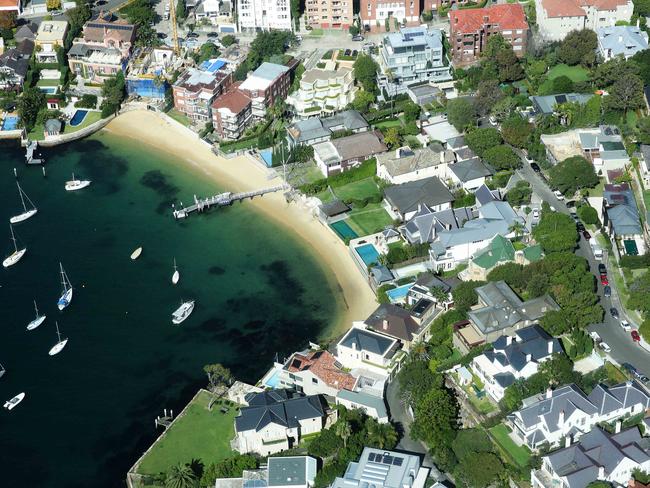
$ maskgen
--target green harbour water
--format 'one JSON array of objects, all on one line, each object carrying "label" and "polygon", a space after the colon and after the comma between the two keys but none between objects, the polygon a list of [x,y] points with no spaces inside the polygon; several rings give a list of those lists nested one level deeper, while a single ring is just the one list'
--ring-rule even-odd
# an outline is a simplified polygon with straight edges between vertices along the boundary
[{"label": "green harbour water", "polygon": [[[255,382],[270,365],[276,353],[281,357],[321,336],[335,321],[341,304],[326,271],[294,236],[270,222],[245,203],[176,222],[171,216],[171,202],[225,190],[174,165],[168,157],[134,141],[124,141],[104,132],[82,141],[42,151],[47,160],[45,179],[39,167],[24,167],[22,150],[15,145],[0,145],[0,248],[4,256],[11,254],[8,218],[21,210],[12,168],[16,167],[20,184],[39,209],[37,215],[13,228],[27,252],[21,261],[9,269],[0,269],[0,302],[4,311],[0,327],[0,361],[8,371],[0,380],[0,399],[2,403],[23,390],[27,398],[13,411],[0,410],[0,487],[112,488],[125,486],[125,473],[159,433],[154,428],[154,419],[166,407],[178,412],[204,382],[203,364],[222,361],[241,380]],[[62,288],[57,264],[61,261],[75,289],[71,305],[61,313],[55,307]],[[171,312],[187,298],[197,299],[195,311],[179,328],[171,325]],[[65,192],[64,183],[74,170],[75,176],[93,180],[91,186],[78,192]],[[69,342],[58,356],[48,357],[49,348],[56,342],[55,319]],[[34,318],[33,299],[48,319],[38,329],[28,332],[25,325]],[[175,257],[181,274],[179,285],[170,284]],[[129,255],[138,246],[145,248],[139,260],[131,261]]]}]

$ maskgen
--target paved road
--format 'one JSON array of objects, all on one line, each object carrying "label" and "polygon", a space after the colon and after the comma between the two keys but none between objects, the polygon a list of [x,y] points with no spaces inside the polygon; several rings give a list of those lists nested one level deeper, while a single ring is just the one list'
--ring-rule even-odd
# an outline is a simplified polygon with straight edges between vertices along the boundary
[{"label": "paved road", "polygon": [[[598,281],[598,293],[601,304],[605,310],[605,315],[603,323],[591,325],[589,329],[597,332],[601,337],[612,349],[610,356],[619,363],[626,362],[633,364],[639,370],[650,377],[650,353],[632,341],[630,333],[623,330],[619,320],[615,320],[608,311],[613,307],[618,309],[623,319],[622,307],[613,282],[609,282],[612,289],[612,298],[604,297],[603,287]],[[569,214],[569,210],[564,203],[559,201],[538,174],[534,172],[521,153],[523,167],[517,171],[521,177],[530,182],[533,189],[542,199],[546,201],[558,211]],[[591,270],[598,277],[598,264],[605,261],[596,261],[588,243],[581,235],[576,254],[587,259]]]},{"label": "paved road", "polygon": [[443,473],[436,467],[426,447],[421,443],[410,438],[409,427],[412,420],[409,414],[402,404],[399,392],[399,383],[397,378],[387,385],[386,398],[389,408],[391,421],[401,429],[402,437],[396,448],[398,450],[418,453],[424,456],[423,466],[430,468],[430,476],[438,481],[443,481],[447,479]]}]

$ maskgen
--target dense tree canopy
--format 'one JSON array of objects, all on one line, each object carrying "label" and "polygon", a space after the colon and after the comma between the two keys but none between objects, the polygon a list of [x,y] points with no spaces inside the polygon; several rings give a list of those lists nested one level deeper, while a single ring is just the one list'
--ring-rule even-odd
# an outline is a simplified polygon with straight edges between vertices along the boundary
[{"label": "dense tree canopy", "polygon": [[527,120],[517,114],[514,114],[504,121],[501,126],[501,134],[506,142],[516,147],[523,148],[527,146],[528,140],[532,132],[532,126]]},{"label": "dense tree canopy", "polygon": [[491,128],[480,128],[473,130],[465,135],[465,140],[469,148],[473,150],[479,157],[483,157],[485,151],[491,148],[502,144],[503,140],[501,135],[497,129],[489,127]]},{"label": "dense tree canopy", "polygon": [[487,283],[483,281],[465,281],[460,283],[457,287],[453,289],[452,294],[454,301],[455,308],[460,311],[467,311],[478,302],[478,296],[476,293],[475,288],[485,285]]},{"label": "dense tree canopy", "polygon": [[570,195],[583,188],[593,188],[599,183],[599,179],[595,172],[593,164],[581,156],[573,156],[553,166],[550,171],[550,183],[553,188],[556,188],[565,195]]},{"label": "dense tree canopy", "polygon": [[632,308],[646,313],[650,313],[650,272],[647,272],[635,278],[630,285],[630,298],[627,305]]},{"label": "dense tree canopy", "polygon": [[641,108],[645,107],[645,103],[643,91],[643,81],[637,75],[630,75],[625,78],[618,78],[611,87],[609,92],[609,96],[605,97],[606,106],[610,109],[627,112],[629,110]]},{"label": "dense tree canopy", "polygon": [[505,97],[504,93],[500,89],[498,81],[493,79],[491,80],[485,80],[480,82],[478,86],[477,95],[475,99],[475,105],[477,112],[481,115],[487,115],[495,104]]},{"label": "dense tree canopy", "polygon": [[457,130],[462,131],[469,126],[474,126],[476,123],[476,110],[473,103],[469,100],[465,98],[455,98],[447,102],[447,108],[448,120]]},{"label": "dense tree canopy", "polygon": [[559,76],[552,81],[553,93],[570,93],[574,91],[574,82],[568,77],[563,75]]},{"label": "dense tree canopy", "polygon": [[515,54],[512,47],[500,33],[489,37],[486,47],[482,55],[481,66],[484,72],[483,79],[493,79],[502,82],[516,81],[524,77],[524,72],[520,60]]},{"label": "dense tree canopy", "polygon": [[101,105],[102,113],[102,117],[106,117],[118,112],[122,102],[126,96],[126,92],[124,75],[122,71],[118,71],[116,76],[105,79],[102,90],[103,100]]},{"label": "dense tree canopy", "polygon": [[506,194],[506,200],[513,206],[519,206],[530,203],[532,194],[532,189],[529,182],[524,180],[517,182],[515,186],[509,190]]},{"label": "dense tree canopy", "polygon": [[537,242],[539,242],[546,253],[554,252],[573,251],[576,245],[578,238],[578,234],[575,222],[571,217],[565,214],[548,210],[543,212],[539,223],[533,230],[533,236]]},{"label": "dense tree canopy", "polygon": [[263,62],[268,60],[275,55],[282,55],[286,50],[289,45],[294,38],[293,34],[289,31],[272,30],[259,32],[251,44],[249,53],[247,58],[248,70],[255,70]]},{"label": "dense tree canopy", "polygon": [[593,66],[596,61],[596,52],[598,47],[597,40],[597,36],[594,31],[587,29],[570,32],[561,43],[558,49],[558,59],[562,62],[572,66],[580,64],[586,66]]},{"label": "dense tree canopy", "polygon": [[22,95],[19,99],[18,104],[18,109],[22,125],[29,131],[34,127],[39,113],[45,107],[45,94],[37,88],[25,88]]},{"label": "dense tree canopy", "polygon": [[518,168],[521,164],[521,159],[513,150],[510,146],[504,145],[499,145],[490,148],[484,152],[483,157],[487,163],[497,170],[514,169]]},{"label": "dense tree canopy", "polygon": [[373,94],[377,92],[376,75],[379,67],[372,57],[364,54],[365,55],[359,55],[354,63],[353,67],[354,77],[361,85],[365,91]]}]

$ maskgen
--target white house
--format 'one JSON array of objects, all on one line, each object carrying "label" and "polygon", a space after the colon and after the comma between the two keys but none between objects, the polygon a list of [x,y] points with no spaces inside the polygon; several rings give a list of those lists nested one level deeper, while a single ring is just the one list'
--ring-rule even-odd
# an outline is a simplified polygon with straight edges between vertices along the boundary
[{"label": "white house", "polygon": [[305,352],[295,353],[287,360],[280,372],[279,381],[280,387],[293,388],[302,393],[308,395],[323,394],[334,398],[341,389],[353,390],[358,380],[348,372],[344,371],[343,365],[328,351],[319,349]]},{"label": "white house", "polygon": [[298,444],[302,436],[320,432],[325,425],[326,415],[324,408],[325,402],[319,395],[305,396],[293,396],[289,390],[271,390],[258,393],[249,393],[245,398],[249,406],[241,408],[239,416],[235,418],[235,437],[231,442],[231,447],[240,453],[256,453],[262,456],[266,456],[292,448]]},{"label": "white house", "polygon": [[539,34],[543,40],[548,42],[553,41],[563,40],[569,32],[586,28],[594,31],[600,28],[615,26],[618,21],[629,21],[633,12],[633,0],[609,0],[605,2],[597,0],[568,0],[564,1],[552,0],[536,0],[537,23],[539,30]]},{"label": "white house", "polygon": [[310,488],[314,486],[317,469],[317,460],[310,456],[283,456],[279,457],[268,457],[266,467],[253,470],[244,470],[240,478],[219,478],[215,480],[214,488],[247,488],[256,487],[279,488]]},{"label": "white house", "polygon": [[450,180],[456,188],[461,188],[469,192],[473,192],[486,183],[486,177],[492,176],[492,171],[477,157],[461,161],[450,165],[448,174]]},{"label": "white house", "polygon": [[384,191],[385,203],[385,207],[389,213],[406,222],[416,215],[423,205],[430,210],[435,212],[451,208],[454,197],[445,185],[439,178],[434,176],[386,187]]},{"label": "white house", "polygon": [[648,33],[635,26],[610,26],[597,29],[598,43],[599,53],[604,61],[608,61],[618,56],[628,59],[633,56],[638,52],[648,49]]},{"label": "white house", "polygon": [[552,357],[552,355],[562,351],[559,341],[546,333],[541,327],[535,325],[515,331],[514,336],[502,336],[492,343],[493,348],[474,358],[471,364],[472,369],[476,375],[484,384],[485,389],[494,401],[499,402],[504,396],[506,389],[519,379],[526,379],[538,372],[539,364]]},{"label": "white house", "polygon": [[536,395],[525,400],[521,409],[509,415],[506,420],[512,428],[513,434],[534,451],[543,445],[558,446],[563,438],[570,436],[575,440],[591,430],[593,426],[600,422],[610,422],[625,416],[640,414],[650,407],[650,396],[640,384],[634,381],[610,387],[600,383],[588,396],[574,384],[563,386],[554,390],[549,389],[545,394]]},{"label": "white house", "polygon": [[442,180],[446,179],[448,174],[448,166],[455,161],[454,151],[444,148],[440,143],[433,143],[425,148],[412,150],[408,147],[402,147],[377,156],[377,176],[386,181],[393,184],[399,184],[423,179],[435,176]]},{"label": "white house", "polygon": [[290,4],[290,0],[276,0],[272,1],[262,0],[237,0],[237,17],[239,29],[244,31],[267,30],[275,29],[280,30],[292,30],[292,24]]},{"label": "white house", "polygon": [[635,468],[647,472],[650,468],[650,445],[647,438],[643,438],[637,426],[621,431],[618,423],[614,434],[608,433],[600,427],[596,427],[581,437],[579,443],[571,444],[569,437],[566,447],[543,456],[541,469],[531,471],[531,484],[533,488],[584,488],[596,480],[608,482],[616,486],[626,486]]},{"label": "white house", "polygon": [[345,390],[341,390],[337,395],[335,400],[337,405],[342,405],[349,409],[359,409],[369,416],[376,419],[380,423],[388,423],[389,419],[387,410],[383,398],[375,394],[360,390],[355,391]]},{"label": "white house", "polygon": [[398,340],[378,333],[355,326],[353,326],[336,345],[336,356],[339,362],[345,367],[352,369],[356,368],[365,369],[389,377],[397,367],[397,351],[399,347]]}]

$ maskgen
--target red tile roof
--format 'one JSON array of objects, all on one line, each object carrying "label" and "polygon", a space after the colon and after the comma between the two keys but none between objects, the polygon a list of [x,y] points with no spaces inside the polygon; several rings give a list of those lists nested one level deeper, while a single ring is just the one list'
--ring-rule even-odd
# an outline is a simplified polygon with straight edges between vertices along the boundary
[{"label": "red tile roof", "polygon": [[341,365],[337,363],[335,357],[327,351],[323,350],[317,350],[304,355],[297,353],[289,360],[288,372],[296,372],[309,370],[329,386],[339,390],[344,389],[353,390],[357,380],[350,374],[343,371]]},{"label": "red tile roof", "polygon": [[546,12],[546,14],[549,18],[570,17],[585,17],[586,13],[578,4],[576,0],[542,0],[542,6]]},{"label": "red tile roof", "polygon": [[212,103],[212,109],[227,108],[234,114],[237,114],[243,111],[251,103],[251,99],[244,93],[238,89],[239,83],[220,96]]},{"label": "red tile roof", "polygon": [[586,6],[594,6],[597,10],[601,11],[608,10],[615,10],[619,6],[623,6],[627,4],[629,0],[578,0],[578,4]]},{"label": "red tile roof", "polygon": [[475,32],[481,30],[485,24],[498,24],[501,30],[524,29],[528,29],[528,25],[523,7],[519,4],[502,4],[483,8],[455,10],[449,13],[452,32]]},{"label": "red tile roof", "polygon": [[0,0],[0,8],[7,8],[14,7],[15,9],[19,9],[19,4],[20,0]]}]

